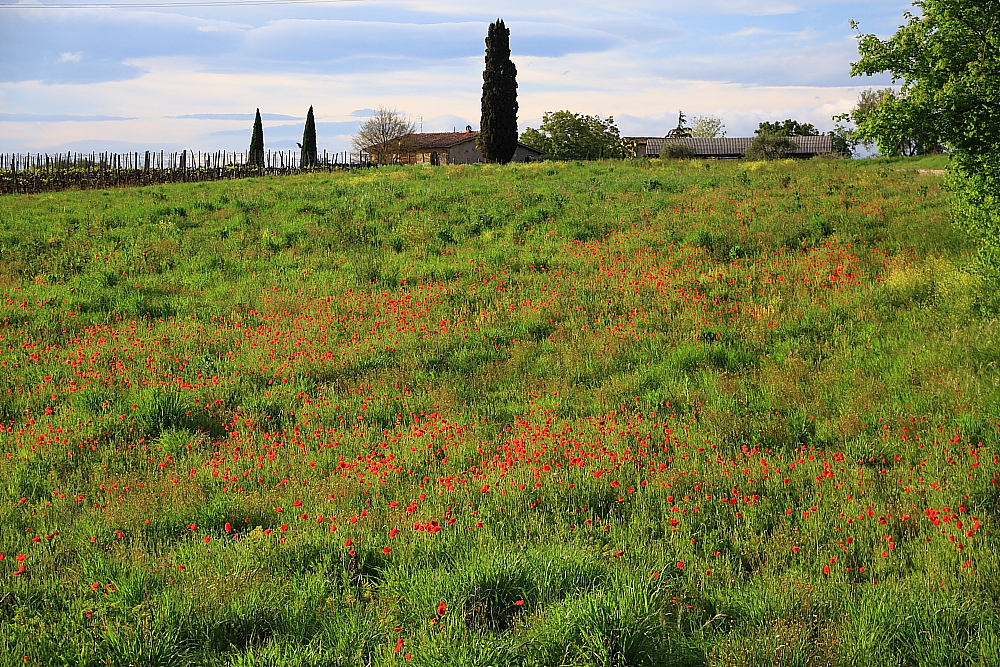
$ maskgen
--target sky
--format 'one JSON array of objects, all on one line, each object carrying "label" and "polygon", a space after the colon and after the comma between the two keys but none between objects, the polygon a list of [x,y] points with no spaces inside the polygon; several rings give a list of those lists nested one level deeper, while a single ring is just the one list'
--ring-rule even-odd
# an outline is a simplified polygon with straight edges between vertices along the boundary
[{"label": "sky", "polygon": [[319,150],[349,151],[352,135],[375,107],[384,106],[401,111],[427,132],[478,127],[486,31],[490,22],[502,17],[511,32],[512,59],[518,69],[519,128],[537,127],[546,111],[563,110],[614,118],[624,136],[661,136],[677,124],[677,114],[721,117],[729,136],[751,136],[760,122],[792,118],[830,131],[834,115],[851,109],[862,89],[890,84],[889,77],[851,78],[850,63],[857,59],[856,20],[863,32],[889,37],[904,21],[908,0],[620,0],[616,2],[585,0],[365,0],[200,6],[207,0],[159,0],[160,7],[141,6],[158,0],[106,0],[117,7],[93,7],[98,0],[0,0],[0,152],[191,150],[247,150],[256,108],[263,116],[267,149],[293,149],[301,139],[303,120],[310,105],[315,107]]}]

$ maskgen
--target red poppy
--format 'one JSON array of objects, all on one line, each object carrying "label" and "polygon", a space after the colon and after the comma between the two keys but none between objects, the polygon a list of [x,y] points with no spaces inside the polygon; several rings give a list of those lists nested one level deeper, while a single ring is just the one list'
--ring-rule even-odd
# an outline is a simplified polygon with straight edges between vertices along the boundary
[{"label": "red poppy", "polygon": [[440,617],[446,614],[447,609],[447,605],[445,601],[442,601],[437,608],[437,615]]}]

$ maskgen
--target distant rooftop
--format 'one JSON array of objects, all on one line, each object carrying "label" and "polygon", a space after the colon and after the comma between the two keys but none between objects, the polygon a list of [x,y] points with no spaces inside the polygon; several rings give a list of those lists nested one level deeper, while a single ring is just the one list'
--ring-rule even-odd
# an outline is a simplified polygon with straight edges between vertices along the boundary
[{"label": "distant rooftop", "polygon": [[[755,137],[689,138],[630,138],[634,140],[645,139],[646,151],[646,156],[655,156],[660,154],[664,144],[669,143],[686,145],[692,149],[694,156],[707,157],[728,157],[737,158],[743,156]],[[800,136],[787,137],[795,143],[797,148],[789,153],[789,156],[809,156],[833,152],[833,137],[828,135]]]},{"label": "distant rooftop", "polygon": [[424,133],[417,133],[413,135],[417,143],[416,144],[418,148],[449,148],[470,139],[478,136],[479,131],[464,131],[462,132]]}]

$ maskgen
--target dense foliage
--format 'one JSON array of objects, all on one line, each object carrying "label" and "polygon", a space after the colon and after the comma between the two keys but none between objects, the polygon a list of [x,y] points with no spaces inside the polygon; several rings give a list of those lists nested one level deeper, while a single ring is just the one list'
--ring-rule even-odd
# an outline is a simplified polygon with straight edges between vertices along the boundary
[{"label": "dense foliage", "polygon": [[668,131],[666,138],[689,138],[693,136],[691,128],[687,126],[687,120],[683,111],[679,109],[677,126]]},{"label": "dense foliage", "polygon": [[759,136],[779,136],[783,137],[798,136],[817,136],[820,134],[814,125],[807,123],[803,123],[790,119],[786,119],[785,121],[761,122],[755,134]]},{"label": "dense foliage", "polygon": [[698,116],[693,119],[693,123],[690,132],[692,137],[715,138],[726,136],[725,124],[722,119],[712,116]]},{"label": "dense foliage", "polygon": [[399,665],[714,665],[993,665],[1000,640],[996,414],[1000,414],[997,321],[983,315],[993,294],[970,269],[968,241],[951,225],[940,177],[916,172],[935,162],[837,161],[755,163],[646,161],[410,168],[0,198],[0,665]]},{"label": "dense foliage", "polygon": [[477,145],[486,161],[492,163],[506,164],[512,159],[517,148],[518,133],[517,118],[518,113],[516,67],[510,58],[509,31],[501,19],[489,25],[486,43],[486,52],[481,110],[480,133],[477,138]]},{"label": "dense foliage", "polygon": [[796,149],[796,144],[787,135],[775,134],[761,134],[752,141],[746,151],[745,158],[749,160],[760,161],[777,160],[785,158]]},{"label": "dense foliage", "polygon": [[300,149],[300,166],[307,167],[315,166],[318,162],[318,156],[316,130],[313,107],[311,105],[307,113],[304,129],[303,141],[297,145]]},{"label": "dense foliage", "polygon": [[264,139],[262,121],[260,114],[259,107],[256,112],[248,154],[248,162],[257,167],[263,169],[265,161]]},{"label": "dense foliage", "polygon": [[689,159],[695,156],[694,150],[692,147],[684,143],[664,142],[660,151],[659,157],[663,159]]},{"label": "dense foliage", "polygon": [[906,152],[906,147],[944,145],[952,155],[953,183],[960,199],[957,210],[959,220],[980,239],[987,264],[1000,273],[1000,20],[1000,3],[996,0],[921,0],[915,3],[920,15],[907,14],[907,23],[887,41],[870,34],[859,36],[860,60],[852,66],[854,75],[888,72],[903,85],[899,95],[887,95],[859,126],[860,136],[876,141],[883,152]]},{"label": "dense foliage", "polygon": [[620,132],[612,117],[603,120],[599,115],[589,116],[564,110],[543,114],[542,122],[537,129],[529,127],[521,135],[521,142],[542,151],[548,158],[560,160],[592,160],[633,156],[634,148],[620,136]]},{"label": "dense foliage", "polygon": [[859,129],[869,125],[869,118],[884,103],[892,105],[900,102],[904,98],[899,92],[891,88],[875,89],[870,88],[861,92],[856,105],[851,112],[834,116],[835,121],[853,123],[853,127],[839,126],[836,134],[847,140],[853,148],[859,144],[870,150],[876,146],[883,156],[914,156],[941,153],[944,149],[931,128],[924,123],[915,123],[905,132],[891,136],[879,135],[878,141],[870,132]]}]

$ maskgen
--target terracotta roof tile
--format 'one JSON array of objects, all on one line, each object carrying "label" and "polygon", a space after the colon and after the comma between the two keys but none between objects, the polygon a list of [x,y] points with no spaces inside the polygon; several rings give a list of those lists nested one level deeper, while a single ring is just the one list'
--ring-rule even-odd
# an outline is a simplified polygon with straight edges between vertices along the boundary
[{"label": "terracotta roof tile", "polygon": [[418,133],[414,135],[418,148],[448,148],[474,138],[478,136],[479,131],[467,132],[464,131],[460,132],[428,133]]}]

